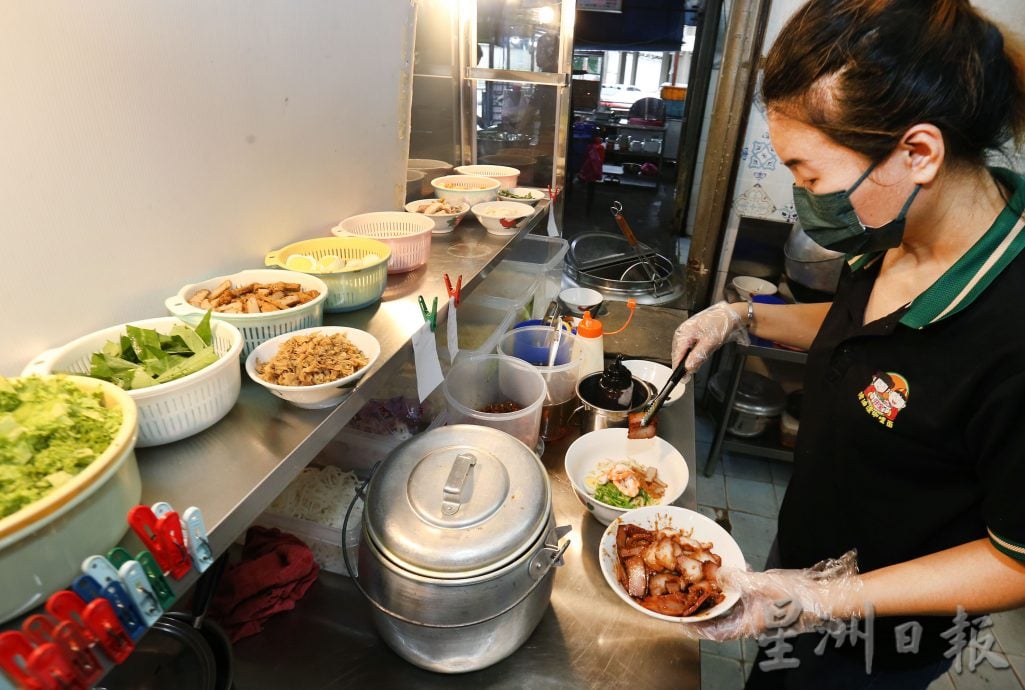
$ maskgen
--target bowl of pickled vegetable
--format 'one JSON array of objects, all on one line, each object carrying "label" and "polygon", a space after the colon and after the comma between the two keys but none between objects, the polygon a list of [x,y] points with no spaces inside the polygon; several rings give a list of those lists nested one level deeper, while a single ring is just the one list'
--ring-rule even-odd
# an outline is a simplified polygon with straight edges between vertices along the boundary
[{"label": "bowl of pickled vegetable", "polygon": [[546,193],[536,188],[520,187],[500,190],[498,193],[498,200],[514,201],[534,206],[541,200],[547,197]]},{"label": "bowl of pickled vegetable", "polygon": [[578,499],[596,520],[606,525],[628,510],[648,506],[672,504],[682,496],[688,484],[689,472],[685,459],[677,449],[660,437],[644,439],[628,439],[626,428],[608,428],[590,432],[579,437],[567,450],[564,461],[566,474]]}]

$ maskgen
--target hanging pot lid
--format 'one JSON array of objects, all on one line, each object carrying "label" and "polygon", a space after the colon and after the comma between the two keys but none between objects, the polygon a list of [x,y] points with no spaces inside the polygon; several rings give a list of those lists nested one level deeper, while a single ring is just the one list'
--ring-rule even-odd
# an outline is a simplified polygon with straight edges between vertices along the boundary
[{"label": "hanging pot lid", "polygon": [[416,574],[442,578],[463,578],[490,572],[517,558],[538,539],[548,520],[551,508],[551,492],[546,470],[532,450],[516,438],[495,429],[472,425],[450,425],[419,434],[398,447],[380,466],[369,486],[364,515],[367,532],[374,545],[392,562]]}]

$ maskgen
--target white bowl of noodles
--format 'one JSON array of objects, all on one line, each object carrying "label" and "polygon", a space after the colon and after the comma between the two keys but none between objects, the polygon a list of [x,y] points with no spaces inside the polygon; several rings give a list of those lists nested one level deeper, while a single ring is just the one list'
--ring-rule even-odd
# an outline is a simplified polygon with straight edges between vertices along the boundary
[{"label": "white bowl of noodles", "polygon": [[[688,485],[689,471],[685,460],[681,453],[668,442],[658,436],[647,439],[629,439],[627,428],[608,428],[590,432],[579,437],[567,450],[565,457],[565,471],[579,500],[595,519],[604,524],[608,524],[628,510],[645,505],[670,505],[680,498]],[[594,488],[589,480],[606,463],[628,463],[654,469],[656,478],[665,485],[662,496],[651,502],[635,501],[630,505],[614,505],[596,498]]]}]

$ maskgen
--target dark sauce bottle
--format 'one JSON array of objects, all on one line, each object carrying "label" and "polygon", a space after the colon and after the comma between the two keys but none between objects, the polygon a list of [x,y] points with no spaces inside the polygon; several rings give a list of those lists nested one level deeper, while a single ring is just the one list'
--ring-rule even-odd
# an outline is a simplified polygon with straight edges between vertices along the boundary
[{"label": "dark sauce bottle", "polygon": [[599,407],[609,410],[624,410],[629,409],[633,395],[633,378],[630,371],[622,364],[623,355],[617,355],[616,359],[603,371],[598,381],[597,402]]}]

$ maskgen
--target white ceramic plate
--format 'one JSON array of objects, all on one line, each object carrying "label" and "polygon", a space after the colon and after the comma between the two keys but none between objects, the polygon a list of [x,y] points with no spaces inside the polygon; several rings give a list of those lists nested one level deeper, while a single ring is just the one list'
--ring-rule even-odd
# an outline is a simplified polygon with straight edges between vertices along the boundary
[{"label": "white ceramic plate", "polygon": [[682,495],[689,482],[689,471],[685,459],[676,448],[658,436],[647,439],[628,439],[626,428],[607,428],[586,433],[575,440],[567,450],[564,461],[566,474],[579,500],[600,523],[607,524],[628,510],[597,501],[585,488],[585,479],[600,462],[630,459],[644,466],[656,468],[658,478],[667,484],[661,505],[670,505]]},{"label": "white ceramic plate", "polygon": [[[657,394],[668,381],[672,373],[672,369],[664,365],[647,360],[636,359],[638,360],[624,360],[623,364],[631,373],[634,377],[652,384]],[[686,381],[682,379],[672,391],[662,406],[668,407],[683,396],[686,390]]]},{"label": "white ceramic plate", "polygon": [[739,600],[739,591],[732,589],[724,590],[725,600],[695,616],[678,617],[660,614],[643,607],[630,596],[617,579],[615,565],[617,556],[616,545],[616,535],[620,522],[637,525],[646,529],[671,528],[689,531],[693,539],[714,544],[711,550],[722,558],[722,567],[745,569],[745,560],[739,546],[729,533],[714,521],[700,513],[676,506],[649,506],[628,511],[609,524],[600,542],[598,554],[602,572],[608,584],[624,602],[640,612],[657,619],[675,623],[688,623],[705,621],[725,613]]},{"label": "white ceramic plate", "polygon": [[[299,407],[309,409],[317,409],[335,406],[348,396],[360,378],[364,376],[374,365],[380,354],[380,345],[376,338],[364,331],[346,327],[321,326],[297,330],[274,337],[254,349],[246,359],[245,366],[247,373],[253,381],[268,389],[273,394]],[[324,335],[343,334],[358,348],[362,351],[368,360],[366,365],[352,374],[334,381],[306,386],[288,386],[273,384],[262,379],[257,372],[257,362],[265,362],[271,359],[282,345],[291,338],[300,335],[306,335],[316,333]]]}]

